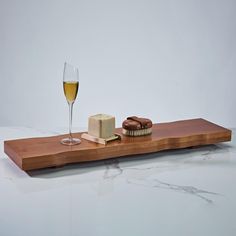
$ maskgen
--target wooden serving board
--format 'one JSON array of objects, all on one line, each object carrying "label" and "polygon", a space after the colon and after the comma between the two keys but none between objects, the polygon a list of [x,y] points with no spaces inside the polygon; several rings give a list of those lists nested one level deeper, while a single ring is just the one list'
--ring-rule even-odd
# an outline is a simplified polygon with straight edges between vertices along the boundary
[{"label": "wooden serving board", "polygon": [[[222,127],[203,119],[193,119],[166,123],[154,124],[152,129],[153,131],[151,135],[138,137],[131,137],[123,136],[121,128],[116,129],[116,133],[121,134],[121,140],[112,141],[106,145],[98,144],[82,139],[82,143],[80,145],[72,146],[61,145],[60,140],[68,135],[61,135],[57,136],[23,139],[4,141],[4,151],[22,170],[30,170],[58,166],[62,166],[70,163],[74,163],[91,161],[138,154],[150,153],[170,149],[177,149],[202,145],[214,144],[220,142],[231,141],[231,130]],[[80,138],[82,133],[76,133],[72,136]]]}]

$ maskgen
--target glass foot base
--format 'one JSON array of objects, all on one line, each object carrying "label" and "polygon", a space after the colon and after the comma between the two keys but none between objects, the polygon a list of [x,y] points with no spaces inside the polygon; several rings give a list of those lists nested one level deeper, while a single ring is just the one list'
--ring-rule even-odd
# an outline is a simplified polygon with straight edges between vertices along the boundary
[{"label": "glass foot base", "polygon": [[77,138],[65,138],[61,140],[61,144],[71,146],[76,145],[81,143],[81,140]]}]

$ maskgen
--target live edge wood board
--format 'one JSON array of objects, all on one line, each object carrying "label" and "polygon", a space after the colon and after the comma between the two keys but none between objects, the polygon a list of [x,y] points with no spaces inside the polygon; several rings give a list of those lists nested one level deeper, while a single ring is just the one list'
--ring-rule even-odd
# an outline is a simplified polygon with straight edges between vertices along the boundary
[{"label": "live edge wood board", "polygon": [[[153,131],[151,135],[138,137],[127,137],[122,135],[122,129],[120,128],[116,129],[116,133],[121,134],[121,140],[117,140],[109,143],[106,145],[98,144],[82,139],[82,143],[80,145],[72,146],[65,146],[60,144],[60,140],[67,135],[63,135],[48,137],[33,138],[13,140],[4,141],[4,151],[22,170],[30,170],[57,166],[61,166],[72,163],[84,162],[107,159],[117,157],[133,155],[156,152],[163,150],[176,149],[219,143],[220,142],[231,141],[231,130],[222,127],[203,119],[190,119],[192,120],[187,120],[165,123],[154,124],[152,129]],[[80,138],[82,133],[75,133],[74,136]]]}]

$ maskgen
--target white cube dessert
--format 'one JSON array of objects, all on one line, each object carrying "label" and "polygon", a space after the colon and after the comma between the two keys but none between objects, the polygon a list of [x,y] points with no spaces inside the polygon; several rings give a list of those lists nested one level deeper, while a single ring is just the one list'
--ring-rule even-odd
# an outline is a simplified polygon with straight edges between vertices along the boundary
[{"label": "white cube dessert", "polygon": [[98,114],[89,117],[88,126],[88,134],[90,135],[98,138],[102,138],[106,139],[114,135],[115,127],[115,117],[113,116],[108,115],[104,114]]}]

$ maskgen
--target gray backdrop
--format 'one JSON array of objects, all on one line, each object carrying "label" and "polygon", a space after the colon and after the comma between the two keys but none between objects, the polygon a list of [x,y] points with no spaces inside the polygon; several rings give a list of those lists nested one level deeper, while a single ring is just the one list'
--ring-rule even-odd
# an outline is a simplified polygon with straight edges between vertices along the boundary
[{"label": "gray backdrop", "polygon": [[79,67],[81,84],[79,94],[74,109],[74,126],[81,127],[87,127],[87,116],[98,113],[107,113],[117,117],[117,126],[121,126],[121,121],[129,115],[138,115],[151,118],[155,122],[160,122],[198,117],[202,117],[225,126],[231,127],[236,126],[235,95],[236,55],[236,1],[230,0],[215,1],[167,0],[153,0],[133,1],[127,0],[111,1],[65,0],[61,1],[51,0],[36,1],[30,0],[0,0],[0,77],[1,81],[0,92],[0,126],[12,126],[57,127],[67,126],[68,112],[62,88],[62,74],[64,60]]}]

